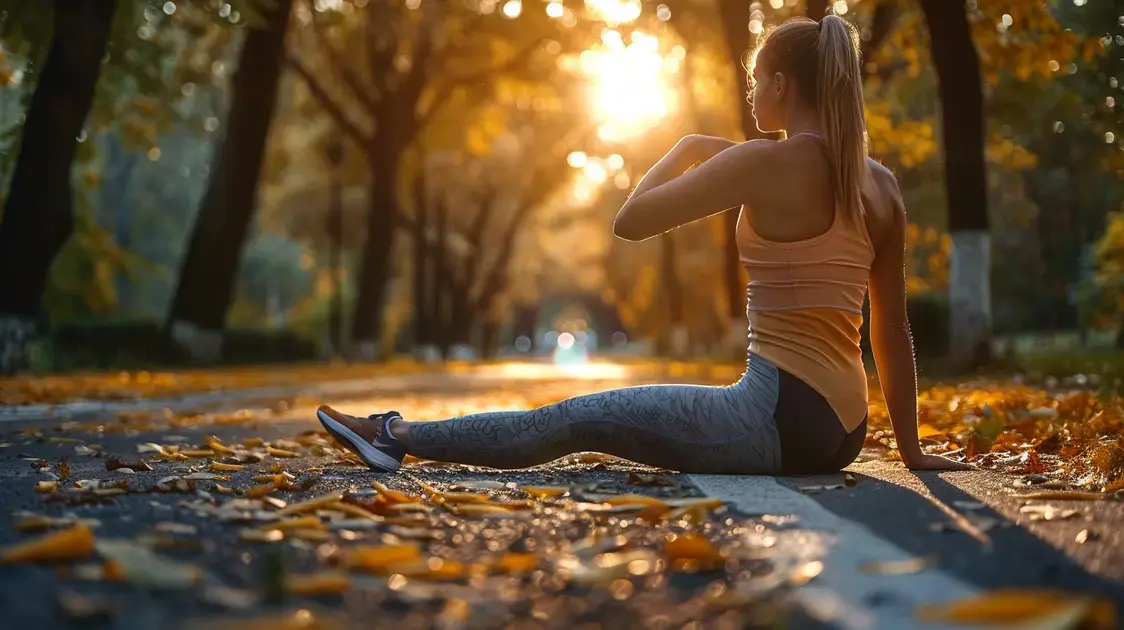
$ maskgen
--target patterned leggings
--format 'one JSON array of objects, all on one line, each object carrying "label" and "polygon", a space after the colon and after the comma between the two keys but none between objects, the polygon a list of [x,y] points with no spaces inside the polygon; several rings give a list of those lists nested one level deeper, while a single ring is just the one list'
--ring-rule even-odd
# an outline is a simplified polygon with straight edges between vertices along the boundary
[{"label": "patterned leggings", "polygon": [[[480,413],[442,421],[409,423],[409,453],[421,458],[506,469],[523,468],[548,462],[575,452],[598,451],[644,464],[690,473],[751,474],[786,472],[806,473],[838,470],[851,462],[861,449],[866,423],[848,435],[827,403],[810,387],[753,354],[740,381],[730,386],[662,385],[631,387],[575,397],[529,411]],[[781,411],[785,418],[774,418]]]}]

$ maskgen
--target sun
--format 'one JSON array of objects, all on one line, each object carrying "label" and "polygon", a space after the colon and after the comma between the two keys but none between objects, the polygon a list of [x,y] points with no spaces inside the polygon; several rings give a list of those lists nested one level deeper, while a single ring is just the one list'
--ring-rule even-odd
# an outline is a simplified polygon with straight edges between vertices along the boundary
[{"label": "sun", "polygon": [[594,120],[598,126],[598,135],[604,142],[624,141],[635,137],[657,125],[674,110],[677,104],[677,93],[672,87],[672,80],[679,67],[678,58],[666,58],[659,53],[659,38],[636,30],[631,32],[628,43],[617,29],[607,28],[602,32],[601,43],[583,52],[579,59],[581,71],[591,79],[590,103]]}]

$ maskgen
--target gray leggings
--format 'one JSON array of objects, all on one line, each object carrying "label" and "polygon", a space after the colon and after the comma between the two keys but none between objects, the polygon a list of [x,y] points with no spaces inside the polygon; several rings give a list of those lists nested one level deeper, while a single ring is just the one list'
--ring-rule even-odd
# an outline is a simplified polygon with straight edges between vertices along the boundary
[{"label": "gray leggings", "polygon": [[824,472],[841,468],[851,462],[861,449],[866,424],[848,434],[826,401],[810,387],[759,356],[751,355],[744,376],[734,385],[718,387],[691,385],[656,385],[625,388],[576,397],[528,411],[480,413],[442,421],[409,423],[409,453],[421,458],[504,469],[523,468],[548,462],[575,452],[598,451],[644,464],[690,473],[739,474]]}]

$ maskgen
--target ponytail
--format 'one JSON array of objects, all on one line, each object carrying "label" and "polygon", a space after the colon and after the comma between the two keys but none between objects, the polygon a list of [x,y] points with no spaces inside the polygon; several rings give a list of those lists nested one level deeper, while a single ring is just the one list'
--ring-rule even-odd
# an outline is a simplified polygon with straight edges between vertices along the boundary
[{"label": "ponytail", "polygon": [[834,194],[846,217],[858,223],[862,220],[861,190],[867,171],[867,142],[864,112],[864,102],[860,66],[860,37],[857,29],[852,23],[830,13],[819,21],[817,82],[816,95],[821,127],[834,172]]},{"label": "ponytail", "polygon": [[819,121],[833,170],[833,191],[836,202],[847,219],[858,223],[862,221],[861,189],[869,171],[866,165],[867,144],[860,62],[860,35],[853,23],[830,13],[817,22],[804,18],[795,18],[772,30],[761,44],[757,60],[764,60],[770,70],[782,72],[794,82],[803,98],[819,113]]}]

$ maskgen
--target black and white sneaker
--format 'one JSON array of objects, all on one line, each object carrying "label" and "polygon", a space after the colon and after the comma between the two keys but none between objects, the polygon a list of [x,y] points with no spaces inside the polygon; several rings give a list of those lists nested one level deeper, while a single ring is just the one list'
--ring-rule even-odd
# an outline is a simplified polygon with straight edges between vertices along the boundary
[{"label": "black and white sneaker", "polygon": [[[388,426],[390,421],[402,417],[394,411],[369,416],[366,421],[337,411],[326,405],[321,405],[317,411],[317,418],[325,429],[339,442],[360,457],[371,469],[381,472],[393,472],[398,470],[406,453],[404,444],[391,434]],[[373,436],[368,440],[367,435]]]}]

